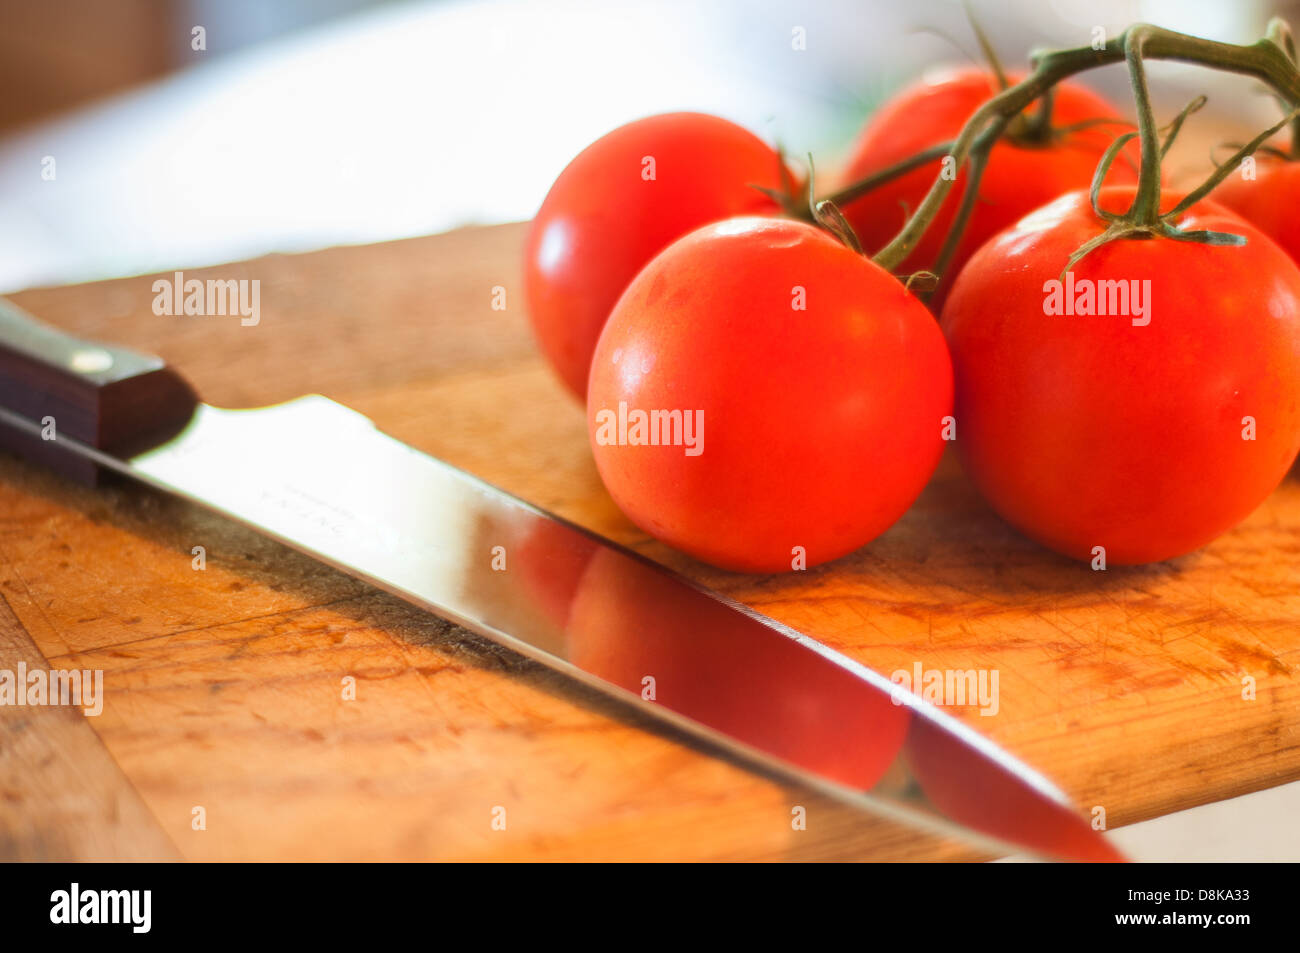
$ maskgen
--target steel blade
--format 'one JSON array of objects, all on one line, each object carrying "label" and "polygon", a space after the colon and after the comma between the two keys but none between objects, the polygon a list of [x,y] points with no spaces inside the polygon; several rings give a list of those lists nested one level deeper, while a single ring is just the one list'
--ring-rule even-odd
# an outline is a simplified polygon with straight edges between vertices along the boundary
[{"label": "steel blade", "polygon": [[[171,442],[125,461],[59,436],[60,443],[147,484],[197,502],[629,703],[750,763],[884,817],[995,853],[1026,851],[1052,859],[1123,860],[1049,781],[972,730],[858,662],[382,433],[369,419],[321,396],[308,396],[271,407],[228,411],[201,404],[189,426]],[[0,419],[31,431],[33,424],[0,408]]]}]

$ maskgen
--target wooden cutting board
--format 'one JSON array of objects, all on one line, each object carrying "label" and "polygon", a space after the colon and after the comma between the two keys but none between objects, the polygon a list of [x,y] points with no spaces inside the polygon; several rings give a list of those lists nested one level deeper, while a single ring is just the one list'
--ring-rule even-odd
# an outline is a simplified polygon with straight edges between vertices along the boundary
[{"label": "wooden cutting board", "polygon": [[[756,859],[973,857],[968,850],[873,821],[801,790],[749,772],[542,668],[200,509],[127,483],[89,491],[4,457],[0,479],[0,664],[104,670],[104,712],[90,719],[65,709],[0,708],[0,858],[355,859]],[[1300,777],[1300,481],[1295,474],[1242,526],[1199,553],[1157,566],[1096,572],[1053,555],[1009,530],[981,501],[950,458],[903,521],[869,547],[831,565],[785,576],[747,577],[703,567],[651,540],[628,523],[604,493],[587,450],[584,416],[541,363],[528,332],[518,274],[522,226],[506,226],[189,271],[186,276],[261,279],[261,321],[255,328],[231,318],[156,317],[150,277],[24,292],[13,300],[55,326],[159,354],[180,369],[211,404],[249,407],[319,391],[366,414],[395,436],[682,571],[887,673],[904,668],[998,669],[1000,711],[951,710],[1057,781],[1084,809],[1104,807],[1110,828]],[[792,829],[793,807],[807,809],[807,830]],[[193,569],[193,546],[206,548],[206,570]],[[356,700],[343,699],[344,677],[356,678]],[[493,310],[494,288],[506,288],[506,310]]]}]

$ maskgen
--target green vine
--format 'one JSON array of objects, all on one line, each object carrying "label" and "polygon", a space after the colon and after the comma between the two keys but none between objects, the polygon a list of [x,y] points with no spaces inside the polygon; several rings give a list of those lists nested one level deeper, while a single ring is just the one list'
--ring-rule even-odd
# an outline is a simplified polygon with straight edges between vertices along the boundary
[{"label": "green vine", "polygon": [[[971,199],[963,201],[967,217],[977,191],[977,179],[992,147],[1008,124],[1062,80],[1089,69],[1124,61],[1128,66],[1139,111],[1138,133],[1127,133],[1108,151],[1107,170],[1125,143],[1138,136],[1142,147],[1137,196],[1127,215],[1111,221],[1106,240],[1159,234],[1178,240],[1237,244],[1238,236],[1225,237],[1223,233],[1181,232],[1172,224],[1178,215],[1230,173],[1248,152],[1241,152],[1170,212],[1160,214],[1160,161],[1169,141],[1160,139],[1147,95],[1144,64],[1147,59],[1176,60],[1253,76],[1266,82],[1291,110],[1300,107],[1300,78],[1291,31],[1284,21],[1274,19],[1263,39],[1246,46],[1202,39],[1144,24],[1132,26],[1104,48],[1083,47],[1035,53],[1030,75],[991,98],[973,114],[943,156],[951,156],[956,166],[971,165],[966,191]],[[940,174],[899,233],[873,259],[892,272],[909,256],[932,223],[953,186],[954,179]],[[930,149],[925,160],[915,157],[829,196],[833,205],[869,191],[868,181],[901,175],[900,167],[914,168],[936,158]],[[1281,124],[1247,145],[1256,147],[1288,122],[1293,126],[1293,153],[1300,144],[1300,117],[1292,111]],[[954,248],[961,235],[948,235],[945,249]],[[959,210],[959,225],[965,225]]]}]

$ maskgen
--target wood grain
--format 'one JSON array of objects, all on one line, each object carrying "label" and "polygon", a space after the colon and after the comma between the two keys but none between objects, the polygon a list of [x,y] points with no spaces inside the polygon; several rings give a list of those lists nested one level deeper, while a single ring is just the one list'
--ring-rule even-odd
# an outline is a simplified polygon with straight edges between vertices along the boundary
[{"label": "wood grain", "polygon": [[[586,447],[584,417],[541,363],[528,335],[517,274],[521,227],[475,228],[426,239],[263,259],[185,274],[262,280],[262,323],[250,328],[228,318],[155,317],[148,277],[21,293],[17,303],[64,329],[162,355],[212,404],[249,407],[318,391],[360,410],[396,436],[687,573],[878,668],[991,668],[1000,671],[1000,713],[953,712],[1053,777],[1084,807],[1105,806],[1111,827],[1300,777],[1300,482],[1293,476],[1245,524],[1201,552],[1164,565],[1095,573],[1051,554],[1008,529],[980,500],[951,459],[898,526],[862,551],[826,567],[777,578],[713,571],[661,546],[628,524],[603,492]],[[108,697],[102,717],[86,720],[182,856],[197,859],[571,859],[969,858],[960,847],[914,836],[746,771],[528,662],[198,509],[130,485],[84,490],[16,460],[0,460],[0,592],[49,664],[104,669]],[[791,831],[792,805],[810,808],[808,831]],[[35,811],[22,817],[49,831],[60,823]],[[492,311],[493,287],[506,288],[508,309]],[[357,700],[342,699],[342,678],[357,678]],[[506,808],[507,830],[491,829],[492,808]],[[195,545],[207,549],[206,570],[191,568]],[[206,809],[206,830],[193,829],[193,808]],[[1244,676],[1256,680],[1255,700],[1242,699]]]},{"label": "wood grain", "polygon": [[[17,861],[175,860],[178,853],[113,760],[79,709],[47,706],[8,707],[0,707],[0,860]],[[49,669],[46,663],[5,602],[0,599],[0,667],[14,673],[22,663],[28,671]]]}]

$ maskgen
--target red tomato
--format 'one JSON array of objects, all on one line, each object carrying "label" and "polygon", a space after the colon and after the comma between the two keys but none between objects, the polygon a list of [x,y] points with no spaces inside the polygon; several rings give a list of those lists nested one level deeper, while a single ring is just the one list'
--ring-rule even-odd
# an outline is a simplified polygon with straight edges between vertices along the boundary
[{"label": "red tomato", "polygon": [[[1300,272],[1280,248],[1243,220],[1212,203],[1201,203],[1180,218],[1181,228],[1235,232],[1248,238],[1244,247],[1215,247],[1160,238],[1116,240],[1093,251],[1073,268],[1073,293],[1052,286],[1073,251],[1105,229],[1082,192],[1066,196],[1026,218],[980,249],[957,280],[941,318],[954,360],[958,446],[972,480],[1001,515],[1034,539],[1068,556],[1090,560],[1101,545],[1108,563],[1133,564],[1163,560],[1197,549],[1245,518],[1281,480],[1300,449]],[[1104,191],[1108,207],[1127,207],[1134,190],[1126,187]],[[1107,316],[1080,314],[1088,287],[1096,304],[1105,293]],[[1119,285],[1099,285],[1106,281],[1124,282],[1131,298],[1125,315]],[[1074,300],[1076,314],[1047,314],[1068,300]]]},{"label": "red tomato", "polygon": [[1300,262],[1300,222],[1295,214],[1300,205],[1300,161],[1291,161],[1260,155],[1257,159],[1255,179],[1244,179],[1239,169],[1217,187],[1212,194],[1214,200],[1240,215],[1279,244],[1294,260]]},{"label": "red tomato", "polygon": [[[640,528],[702,560],[727,568],[750,571],[789,571],[801,546],[809,566],[843,555],[869,542],[896,521],[919,494],[941,457],[943,418],[951,409],[951,367],[938,326],[923,306],[884,270],[811,225],[788,220],[751,217],[709,225],[674,243],[639,274],[617,305],[595,350],[588,396],[588,422],[595,461],[612,498]],[[683,426],[634,429],[633,412],[679,413]],[[699,427],[698,453],[691,450],[685,422]]]},{"label": "red tomato", "polygon": [[589,367],[596,340],[617,299],[639,270],[669,243],[702,225],[741,214],[778,211],[777,203],[750,186],[781,188],[780,163],[775,151],[745,129],[721,118],[695,113],[674,113],[650,117],[624,125],[591,144],[566,167],[550,190],[528,233],[525,251],[525,283],[530,317],[541,349],[569,389],[581,399],[585,396]]},{"label": "red tomato", "polygon": [[[981,181],[980,196],[945,276],[930,305],[937,311],[962,266],[981,244],[1025,215],[1066,192],[1089,186],[1102,155],[1122,129],[1113,125],[1101,125],[1072,133],[1065,140],[1038,147],[1020,146],[1004,139],[993,146]],[[1000,91],[994,76],[985,70],[963,67],[903,90],[875,113],[853,147],[844,176],[844,185],[897,163],[929,147],[956,138],[972,113]],[[942,168],[938,159],[899,178],[846,205],[843,210],[868,253],[880,250],[896,235],[927,194]],[[902,267],[906,272],[933,269],[958,209],[967,173],[962,169],[942,209]],[[1053,125],[1062,126],[1093,118],[1118,116],[1118,109],[1084,86],[1066,82],[1057,86],[1052,118]],[[1114,162],[1108,182],[1136,182],[1137,152],[1135,147]]]},{"label": "red tomato", "polygon": [[777,632],[756,631],[757,623],[719,602],[698,598],[653,569],[604,549],[593,556],[573,604],[566,645],[569,659],[580,667],[643,697],[646,676],[654,678],[654,703],[683,714],[746,743],[843,784],[865,791],[874,786],[894,761],[906,738],[911,712],[844,669],[828,665],[819,654]]}]

